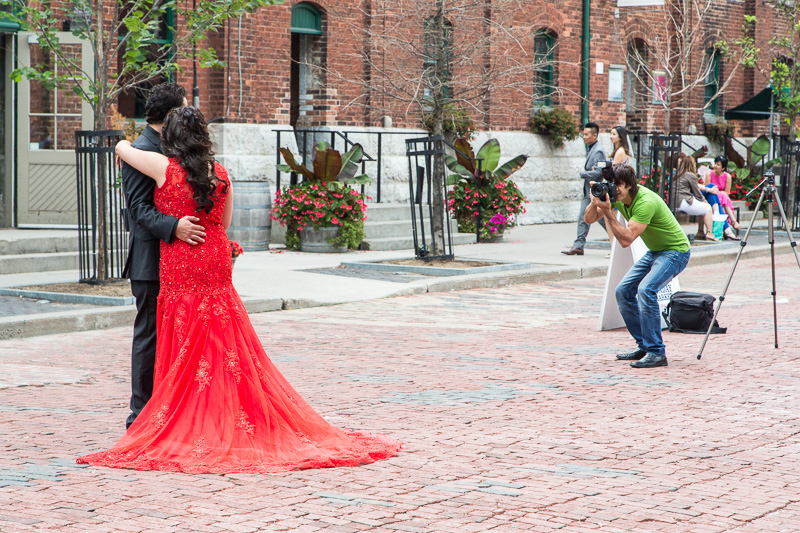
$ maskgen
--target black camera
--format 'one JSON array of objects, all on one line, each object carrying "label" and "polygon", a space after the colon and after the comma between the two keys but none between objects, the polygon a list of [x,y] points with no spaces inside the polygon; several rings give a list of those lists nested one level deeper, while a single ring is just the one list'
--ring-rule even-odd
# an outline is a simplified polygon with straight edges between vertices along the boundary
[{"label": "black camera", "polygon": [[616,195],[616,188],[611,173],[611,169],[612,165],[611,161],[599,161],[596,165],[597,169],[601,170],[602,177],[602,181],[594,183],[591,187],[590,191],[593,196],[603,199],[604,200],[607,194],[610,202],[614,202]]}]

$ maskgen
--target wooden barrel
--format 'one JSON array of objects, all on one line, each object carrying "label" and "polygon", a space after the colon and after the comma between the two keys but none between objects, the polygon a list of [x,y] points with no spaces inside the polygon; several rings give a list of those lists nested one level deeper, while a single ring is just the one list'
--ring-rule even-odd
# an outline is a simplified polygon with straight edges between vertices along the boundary
[{"label": "wooden barrel", "polygon": [[233,241],[238,241],[245,251],[260,251],[269,249],[271,226],[270,212],[272,208],[272,200],[270,184],[266,182],[246,181],[233,181],[234,201],[231,224],[227,231],[229,239]]}]

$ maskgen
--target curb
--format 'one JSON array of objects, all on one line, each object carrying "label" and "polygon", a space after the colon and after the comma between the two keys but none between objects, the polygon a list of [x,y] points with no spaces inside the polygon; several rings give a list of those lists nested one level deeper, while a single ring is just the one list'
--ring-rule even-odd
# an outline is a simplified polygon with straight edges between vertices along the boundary
[{"label": "curb", "polygon": [[[461,275],[429,280],[416,280],[385,298],[415,295],[429,293],[484,288],[494,288],[518,284],[574,280],[604,276],[608,268],[605,264],[587,267],[541,266],[527,270],[505,271]],[[0,318],[0,340],[128,326],[132,327],[136,312],[135,305],[120,306],[27,315]],[[242,300],[249,314],[286,310],[311,308],[374,299],[370,298],[357,298],[346,301],[329,301],[309,299],[265,299],[254,297],[243,297]],[[721,250],[708,253],[700,252],[690,257],[689,266],[734,262],[741,247],[734,247],[727,250]],[[742,256],[746,259],[770,256],[770,245],[746,246]],[[793,252],[790,242],[782,242],[775,245],[775,255]]]}]

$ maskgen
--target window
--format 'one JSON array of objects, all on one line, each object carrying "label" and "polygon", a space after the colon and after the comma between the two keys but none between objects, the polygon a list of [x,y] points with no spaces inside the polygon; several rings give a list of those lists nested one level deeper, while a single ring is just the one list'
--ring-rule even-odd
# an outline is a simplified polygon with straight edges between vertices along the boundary
[{"label": "window", "polygon": [[[156,78],[148,80],[120,94],[117,100],[118,111],[127,118],[143,119],[145,115],[145,103],[150,90],[154,86],[171,80],[164,76],[157,76]],[[175,30],[175,10],[169,7],[158,20],[158,26],[150,45],[151,54],[159,54],[159,49],[173,42]],[[124,61],[124,54],[120,54],[120,62]]]},{"label": "window", "polygon": [[[82,99],[71,91],[57,87],[50,88],[39,82],[31,81],[29,105],[30,135],[29,142],[30,150],[71,150],[75,148],[75,131],[81,129],[82,121]],[[59,62],[55,60],[54,53],[36,43],[30,43],[31,64],[44,65],[58,76],[66,74]],[[61,44],[61,51],[70,60],[79,62],[82,53],[80,44]]]},{"label": "window", "polygon": [[654,103],[663,104],[666,100],[668,80],[667,72],[663,70],[655,70],[653,72],[652,102]]},{"label": "window", "polygon": [[715,116],[719,114],[719,101],[718,94],[720,69],[719,58],[719,51],[714,49],[707,50],[708,64],[708,71],[705,82],[704,91],[704,102],[705,106],[704,111],[704,115]]},{"label": "window", "polygon": [[555,82],[554,71],[554,62],[555,36],[549,31],[543,30],[536,33],[534,40],[534,63],[535,67],[534,80],[534,105],[539,106],[552,106]]},{"label": "window", "polygon": [[[425,78],[425,86],[423,90],[424,99],[432,100],[434,96],[434,90],[441,90],[441,95],[446,98],[450,97],[450,89],[448,85],[451,75],[450,65],[452,54],[452,27],[449,22],[443,21],[441,25],[437,25],[435,18],[431,17],[425,21],[425,38],[423,66],[423,74]],[[444,65],[440,65],[442,73],[442,79],[436,79],[437,67],[437,60],[441,60]],[[437,35],[437,26],[441,27],[441,35]]]},{"label": "window", "polygon": [[648,75],[648,68],[649,56],[646,44],[641,39],[636,39],[628,42],[627,53],[627,74],[626,111],[633,112],[644,108],[645,98],[649,90],[645,85]]},{"label": "window", "polygon": [[624,99],[624,85],[625,67],[620,65],[610,65],[609,70],[608,100],[612,102],[622,102]]}]

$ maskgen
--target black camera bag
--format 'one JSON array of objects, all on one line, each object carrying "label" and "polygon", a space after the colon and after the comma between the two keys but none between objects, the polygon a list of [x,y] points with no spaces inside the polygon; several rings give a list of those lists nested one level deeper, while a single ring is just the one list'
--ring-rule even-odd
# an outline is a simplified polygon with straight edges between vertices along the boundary
[{"label": "black camera bag", "polygon": [[[716,299],[713,295],[684,291],[679,291],[672,294],[669,303],[662,313],[670,331],[699,334],[705,334],[708,330],[714,315],[714,303]],[[726,333],[727,328],[720,328],[716,319],[710,333]]]}]

